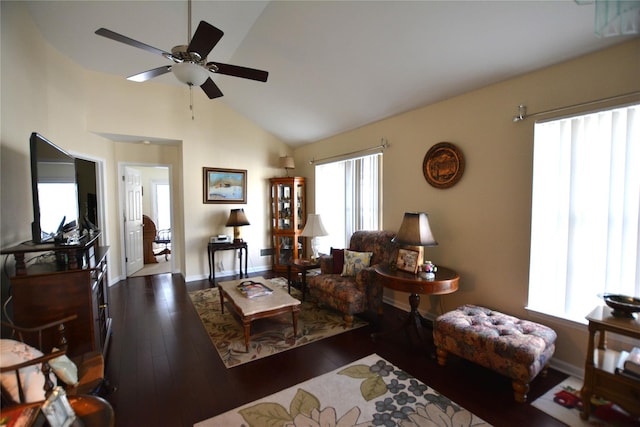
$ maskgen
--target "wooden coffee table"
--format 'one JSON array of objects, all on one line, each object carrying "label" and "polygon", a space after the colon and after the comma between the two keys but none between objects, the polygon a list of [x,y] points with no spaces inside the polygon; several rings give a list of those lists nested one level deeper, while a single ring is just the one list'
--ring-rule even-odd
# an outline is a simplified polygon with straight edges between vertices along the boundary
[{"label": "wooden coffee table", "polygon": [[236,313],[240,316],[244,327],[245,349],[249,352],[250,325],[253,320],[271,317],[286,313],[291,313],[293,322],[294,334],[294,338],[297,337],[297,321],[301,302],[291,296],[284,290],[277,286],[272,285],[262,277],[253,277],[249,280],[262,283],[274,291],[272,294],[263,296],[248,298],[241,294],[237,287],[244,279],[222,282],[218,284],[220,291],[221,309],[224,314],[224,299],[227,298],[230,302]]}]

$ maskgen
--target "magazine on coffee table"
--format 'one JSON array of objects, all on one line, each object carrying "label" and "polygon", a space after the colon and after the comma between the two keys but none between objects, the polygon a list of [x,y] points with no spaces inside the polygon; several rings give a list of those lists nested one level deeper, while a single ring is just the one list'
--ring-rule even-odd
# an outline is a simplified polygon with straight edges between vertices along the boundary
[{"label": "magazine on coffee table", "polygon": [[255,282],[251,280],[247,280],[240,283],[237,287],[242,294],[248,298],[252,298],[261,296],[270,295],[273,291],[272,289],[263,284],[259,282]]}]

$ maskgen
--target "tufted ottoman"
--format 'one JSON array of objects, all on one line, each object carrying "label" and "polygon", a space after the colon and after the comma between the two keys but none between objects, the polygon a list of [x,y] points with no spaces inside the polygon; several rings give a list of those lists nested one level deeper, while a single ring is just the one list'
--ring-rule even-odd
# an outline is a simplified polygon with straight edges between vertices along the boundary
[{"label": "tufted ottoman", "polygon": [[434,343],[437,348],[438,363],[444,367],[449,352],[495,371],[512,379],[515,401],[525,402],[529,388],[529,384],[547,365],[555,350],[556,332],[548,327],[529,321],[524,320],[482,307],[473,305],[464,305],[436,318],[433,328]]}]

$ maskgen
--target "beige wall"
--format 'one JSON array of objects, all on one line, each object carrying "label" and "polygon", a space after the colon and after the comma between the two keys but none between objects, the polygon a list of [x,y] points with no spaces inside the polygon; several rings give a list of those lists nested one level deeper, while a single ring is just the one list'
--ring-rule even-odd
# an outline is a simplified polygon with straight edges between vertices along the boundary
[{"label": "beige wall", "polygon": [[[466,303],[481,304],[518,316],[535,318],[526,311],[528,285],[533,131],[534,118],[515,124],[511,121],[521,103],[526,105],[530,113],[547,110],[640,90],[640,39],[616,47],[387,119],[295,150],[296,173],[308,177],[310,190],[315,184],[313,167],[308,161],[379,145],[382,137],[391,145],[383,155],[384,194],[383,223],[386,230],[398,230],[404,211],[423,211],[429,213],[431,226],[440,246],[426,249],[426,258],[456,270],[461,274],[460,291],[441,298],[445,311]],[[428,148],[441,141],[453,142],[461,149],[467,163],[462,180],[450,189],[435,189],[427,183],[422,172],[422,163]],[[559,335],[556,357],[575,366],[582,366],[587,341],[584,327],[538,316],[534,319],[553,327]],[[440,298],[422,298],[420,309],[433,314],[439,313]],[[408,308],[408,295],[386,290],[386,298]]]},{"label": "beige wall", "polygon": [[[103,244],[111,245],[109,271],[111,283],[124,277],[119,185],[119,166],[126,163],[171,165],[174,202],[174,247],[180,255],[175,268],[189,280],[209,277],[206,248],[210,235],[231,233],[225,225],[230,208],[243,207],[251,223],[242,233],[249,243],[249,268],[255,270],[268,269],[272,259],[259,256],[260,249],[270,247],[268,224],[268,178],[280,175],[278,157],[292,152],[287,145],[227,107],[219,100],[211,101],[200,91],[194,91],[195,121],[190,117],[189,92],[185,86],[164,86],[151,82],[136,84],[119,77],[88,71],[72,63],[43,40],[22,2],[3,2],[1,6],[2,77],[1,122],[1,194],[0,245],[5,247],[29,240],[32,215],[28,137],[35,130],[71,153],[102,162],[105,166],[106,224]],[[206,204],[202,202],[202,167],[242,168],[248,171],[248,201],[246,205]],[[150,145],[117,143],[99,136],[104,133],[138,136],[142,139],[162,138],[178,141],[173,148]],[[228,273],[237,268],[237,260],[229,250],[221,258]]]}]

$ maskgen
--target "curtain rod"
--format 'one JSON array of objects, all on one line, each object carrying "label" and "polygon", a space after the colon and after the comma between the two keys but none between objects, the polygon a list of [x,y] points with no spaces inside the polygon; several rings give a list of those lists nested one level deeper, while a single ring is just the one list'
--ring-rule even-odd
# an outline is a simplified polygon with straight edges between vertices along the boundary
[{"label": "curtain rod", "polygon": [[518,106],[518,114],[513,117],[513,122],[517,122],[522,121],[530,117],[534,117],[547,114],[560,112],[575,108],[587,106],[620,99],[635,96],[640,95],[640,92],[636,91],[620,95],[595,100],[564,107],[543,111],[538,112],[530,114],[526,114],[526,106],[522,104]]},{"label": "curtain rod", "polygon": [[309,162],[309,164],[314,164],[318,162],[340,158],[342,158],[356,154],[358,154],[375,150],[385,149],[389,147],[390,145],[386,139],[382,137],[381,144],[377,146],[358,150],[351,152],[338,155],[331,156],[319,159],[312,158]]}]

